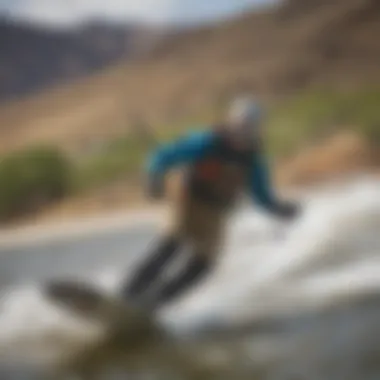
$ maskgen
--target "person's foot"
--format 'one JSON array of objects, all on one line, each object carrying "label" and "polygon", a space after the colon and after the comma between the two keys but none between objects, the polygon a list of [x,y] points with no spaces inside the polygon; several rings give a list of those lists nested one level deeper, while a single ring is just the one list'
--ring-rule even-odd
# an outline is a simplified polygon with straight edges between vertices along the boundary
[{"label": "person's foot", "polygon": [[154,313],[158,306],[157,302],[155,298],[152,294],[147,294],[141,295],[138,297],[127,297],[123,292],[121,295],[123,299],[123,301],[127,303],[131,308],[135,309],[144,313],[150,313],[148,314]]}]

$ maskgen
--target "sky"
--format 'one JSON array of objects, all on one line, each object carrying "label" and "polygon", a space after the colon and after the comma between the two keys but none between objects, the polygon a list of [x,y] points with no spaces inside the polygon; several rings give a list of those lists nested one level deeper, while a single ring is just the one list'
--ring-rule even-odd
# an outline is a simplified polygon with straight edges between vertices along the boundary
[{"label": "sky", "polygon": [[120,22],[127,21],[134,21],[160,23],[182,23],[191,24],[199,22],[211,21],[231,15],[253,6],[267,5],[277,0],[0,0],[0,12],[15,16],[30,21],[60,27],[66,27],[93,18],[105,18]]}]

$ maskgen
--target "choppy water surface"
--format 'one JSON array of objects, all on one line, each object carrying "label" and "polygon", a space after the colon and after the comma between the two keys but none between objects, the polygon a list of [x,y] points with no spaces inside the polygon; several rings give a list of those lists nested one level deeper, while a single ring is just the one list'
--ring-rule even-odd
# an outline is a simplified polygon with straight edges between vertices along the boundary
[{"label": "choppy water surface", "polygon": [[[178,349],[200,370],[192,373],[171,355],[157,355],[167,350],[167,345],[158,343],[151,351],[143,349],[138,361],[122,342],[97,345],[103,338],[103,326],[83,320],[48,303],[41,295],[38,285],[47,278],[62,275],[82,276],[113,291],[125,269],[129,268],[154,232],[152,226],[121,230],[69,240],[3,248],[1,253],[2,297],[0,320],[0,359],[2,363],[1,379],[70,378],[56,365],[66,359],[66,364],[97,347],[86,363],[86,369],[93,369],[94,373],[86,372],[88,378],[116,379],[148,374],[157,377],[160,370],[175,372],[177,378],[233,379],[326,380],[380,380],[380,182],[367,178],[347,184],[303,195],[306,208],[304,215],[294,224],[285,226],[251,210],[244,210],[234,217],[226,244],[226,251],[214,276],[160,316],[162,324],[171,333]],[[137,363],[139,368],[124,368]],[[163,372],[162,378],[168,379],[168,372]]]}]

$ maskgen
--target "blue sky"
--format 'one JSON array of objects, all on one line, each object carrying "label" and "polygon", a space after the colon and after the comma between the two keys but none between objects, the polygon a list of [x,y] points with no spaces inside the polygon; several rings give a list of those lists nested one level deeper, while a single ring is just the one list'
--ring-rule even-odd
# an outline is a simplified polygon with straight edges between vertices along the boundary
[{"label": "blue sky", "polygon": [[120,21],[143,21],[159,23],[164,22],[183,22],[190,23],[215,19],[229,15],[255,5],[266,5],[276,0],[0,0],[0,12],[6,12],[31,21],[59,26],[71,25],[92,17],[104,17]]}]

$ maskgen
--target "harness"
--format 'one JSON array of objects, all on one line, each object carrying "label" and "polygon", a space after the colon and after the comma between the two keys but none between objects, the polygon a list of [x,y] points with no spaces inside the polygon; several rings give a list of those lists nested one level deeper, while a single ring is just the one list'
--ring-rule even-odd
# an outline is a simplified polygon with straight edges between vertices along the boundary
[{"label": "harness", "polygon": [[255,156],[256,149],[251,149],[242,151],[235,148],[230,144],[226,135],[221,130],[215,129],[215,142],[211,150],[203,157],[189,167],[187,176],[188,186],[191,195],[200,201],[217,208],[229,208],[235,201],[237,197],[245,187],[249,171]]}]

